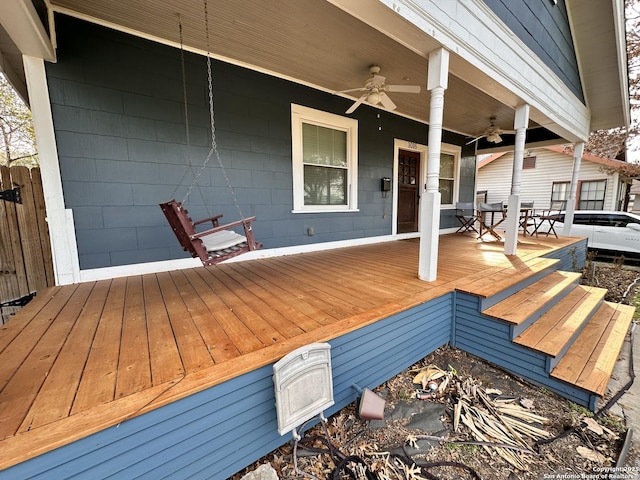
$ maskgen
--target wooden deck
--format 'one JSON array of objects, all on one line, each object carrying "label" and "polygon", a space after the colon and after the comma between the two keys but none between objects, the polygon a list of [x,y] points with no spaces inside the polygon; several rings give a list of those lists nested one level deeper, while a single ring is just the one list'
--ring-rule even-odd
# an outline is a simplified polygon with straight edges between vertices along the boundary
[{"label": "wooden deck", "polygon": [[51,288],[41,293],[0,331],[0,470],[273,362],[295,348],[313,342],[330,340],[459,288],[485,296],[526,274],[545,261],[537,257],[573,243],[571,238],[520,239],[518,256],[504,256],[501,243],[479,242],[470,235],[441,236],[438,281],[425,283],[417,278],[418,243],[415,239],[229,264]]}]

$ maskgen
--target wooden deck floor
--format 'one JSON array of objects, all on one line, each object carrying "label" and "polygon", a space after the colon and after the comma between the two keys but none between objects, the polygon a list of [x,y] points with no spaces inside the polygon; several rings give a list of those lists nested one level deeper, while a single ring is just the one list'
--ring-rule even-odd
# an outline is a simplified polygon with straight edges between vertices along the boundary
[{"label": "wooden deck floor", "polygon": [[463,286],[465,291],[485,294],[517,280],[518,273],[530,270],[538,257],[573,241],[569,239],[521,239],[518,256],[504,256],[501,243],[481,242],[468,235],[441,236],[438,281],[425,283],[417,278],[418,241],[408,240],[244,262],[51,288],[41,293],[13,319],[0,329],[0,469],[4,468],[275,361],[293,349],[312,342],[330,340]]}]

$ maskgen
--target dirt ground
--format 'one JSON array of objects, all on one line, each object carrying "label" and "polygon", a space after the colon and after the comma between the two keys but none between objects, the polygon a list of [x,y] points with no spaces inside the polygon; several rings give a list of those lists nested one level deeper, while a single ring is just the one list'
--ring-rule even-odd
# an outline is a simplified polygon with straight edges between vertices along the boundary
[{"label": "dirt ground", "polygon": [[[307,453],[299,456],[298,463],[301,470],[320,479],[332,478],[378,478],[382,480],[409,479],[483,479],[534,480],[550,478],[629,478],[640,480],[640,471],[607,471],[606,467],[616,467],[627,432],[624,420],[607,412],[594,419],[591,412],[544,389],[530,384],[484,361],[459,350],[444,346],[375,390],[386,398],[387,410],[402,402],[428,402],[441,404],[443,414],[440,419],[444,427],[439,433],[410,429],[408,419],[388,421],[385,428],[376,428],[358,417],[354,403],[328,419],[328,439],[342,454],[356,456],[364,461],[366,468],[376,476],[366,477],[365,470],[350,462],[355,476],[331,476],[336,463],[328,453]],[[476,444],[477,438],[468,426],[461,423],[455,433],[453,424],[455,403],[459,401],[461,389],[449,388],[435,398],[416,399],[416,388],[422,387],[413,383],[416,373],[428,366],[435,366],[449,373],[449,377],[460,383],[473,384],[478,388],[525,406],[526,410],[549,420],[547,424],[535,421],[535,426],[548,432],[551,438],[560,437],[545,445],[537,445],[534,440],[528,438],[526,448],[513,449],[523,466],[517,469],[491,446]],[[619,265],[588,262],[583,275],[583,283],[600,286],[611,290],[606,300],[632,304],[639,287],[632,283],[640,276],[640,269],[623,267]],[[231,478],[237,480],[261,464],[270,463],[281,479],[301,478],[294,470],[291,444],[287,444]],[[408,452],[417,465],[450,462],[449,466],[411,467],[389,455],[391,451],[405,456]],[[305,434],[306,439],[315,436],[324,437],[323,429],[317,426]],[[426,434],[439,436],[447,441],[420,438]],[[632,450],[627,458],[636,459],[639,453]],[[314,446],[327,449],[323,443],[315,441]],[[483,403],[472,399],[473,405]],[[639,464],[633,460],[626,465]]]}]

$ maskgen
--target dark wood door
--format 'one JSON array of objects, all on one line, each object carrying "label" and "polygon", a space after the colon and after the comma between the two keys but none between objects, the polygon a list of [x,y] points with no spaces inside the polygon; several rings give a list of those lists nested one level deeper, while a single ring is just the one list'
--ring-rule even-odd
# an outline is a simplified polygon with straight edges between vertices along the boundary
[{"label": "dark wood door", "polygon": [[398,194],[397,217],[397,233],[418,232],[418,215],[420,176],[420,153],[402,150],[400,150],[398,161]]}]

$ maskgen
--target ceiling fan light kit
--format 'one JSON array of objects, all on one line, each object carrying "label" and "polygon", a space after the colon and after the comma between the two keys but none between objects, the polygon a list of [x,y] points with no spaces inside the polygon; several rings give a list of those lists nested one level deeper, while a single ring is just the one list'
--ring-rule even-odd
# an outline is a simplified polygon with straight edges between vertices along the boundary
[{"label": "ceiling fan light kit", "polygon": [[501,143],[503,139],[500,134],[513,134],[517,133],[513,130],[505,130],[496,125],[495,126],[496,117],[490,117],[490,125],[483,133],[466,144],[468,145],[475,142],[485,137],[487,141],[491,143]]},{"label": "ceiling fan light kit", "polygon": [[487,137],[487,141],[494,143],[501,143],[502,141],[502,139],[498,133],[493,133],[488,136]]},{"label": "ceiling fan light kit", "polygon": [[344,93],[358,91],[364,92],[346,112],[347,115],[354,112],[361,104],[365,102],[375,106],[379,105],[388,110],[394,110],[397,106],[385,92],[408,93],[420,93],[421,87],[417,85],[385,85],[386,77],[379,75],[380,69],[379,65],[370,65],[369,70],[371,75],[366,81],[363,87],[344,90],[338,93]]}]

